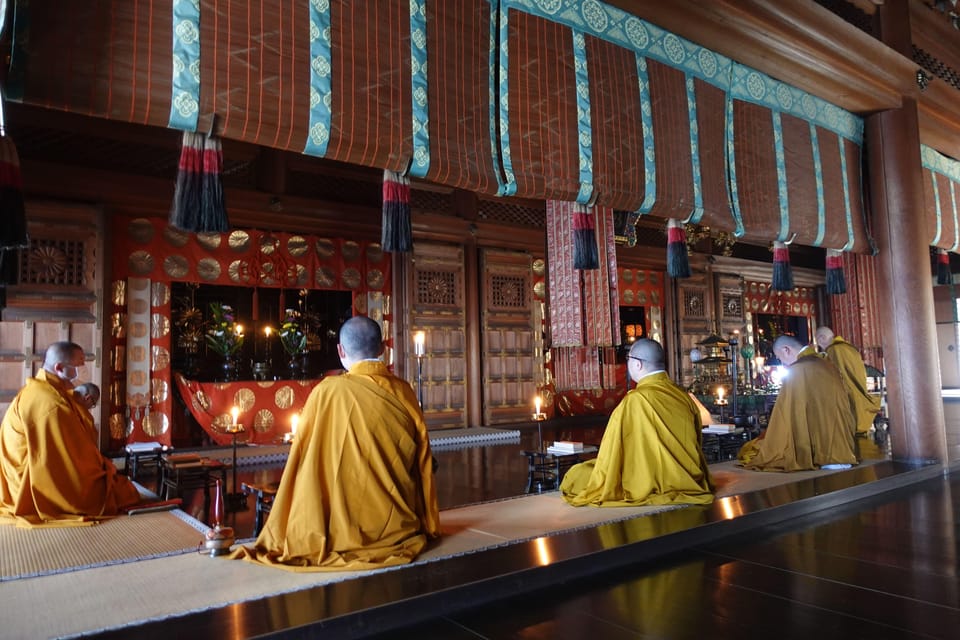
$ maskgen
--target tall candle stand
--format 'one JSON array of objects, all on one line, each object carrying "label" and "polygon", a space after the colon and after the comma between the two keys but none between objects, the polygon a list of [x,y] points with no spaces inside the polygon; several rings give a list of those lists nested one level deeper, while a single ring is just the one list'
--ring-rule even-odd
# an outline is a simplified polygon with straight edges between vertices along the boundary
[{"label": "tall candle stand", "polygon": [[714,403],[719,407],[720,411],[720,423],[725,425],[725,408],[728,404],[728,400],[725,397],[721,398],[717,398]]},{"label": "tall candle stand", "polygon": [[415,353],[417,360],[417,386],[418,400],[422,411],[424,407],[424,399],[422,377],[422,364],[425,353],[425,332],[421,331],[417,331],[414,335],[414,341]]},{"label": "tall candle stand", "polygon": [[532,414],[532,419],[537,422],[538,430],[539,447],[538,452],[544,452],[545,450],[543,445],[542,432],[542,424],[547,418],[547,414],[539,411]]},{"label": "tall candle stand", "polygon": [[232,436],[232,492],[227,495],[226,506],[229,511],[241,511],[247,509],[247,495],[238,491],[237,470],[237,437],[245,430],[242,424],[235,423],[224,430]]}]

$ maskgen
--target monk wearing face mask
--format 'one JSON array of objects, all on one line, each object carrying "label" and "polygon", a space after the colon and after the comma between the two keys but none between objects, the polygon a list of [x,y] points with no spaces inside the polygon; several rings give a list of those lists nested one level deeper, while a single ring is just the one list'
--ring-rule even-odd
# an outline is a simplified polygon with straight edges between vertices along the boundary
[{"label": "monk wearing face mask", "polygon": [[56,342],[48,347],[42,368],[15,397],[0,424],[0,520],[30,526],[71,525],[89,523],[103,517],[117,515],[121,509],[140,502],[139,492],[130,480],[119,473],[111,461],[102,455],[84,425],[81,405],[73,393],[73,384],[84,365],[84,352],[80,346],[71,342]]}]

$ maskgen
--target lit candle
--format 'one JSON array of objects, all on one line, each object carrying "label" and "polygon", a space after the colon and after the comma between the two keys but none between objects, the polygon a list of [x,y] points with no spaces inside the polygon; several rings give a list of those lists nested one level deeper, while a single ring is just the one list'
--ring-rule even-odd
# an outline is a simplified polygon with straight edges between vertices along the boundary
[{"label": "lit candle", "polygon": [[267,325],[264,329],[264,333],[267,340],[269,340],[271,336],[272,331],[272,327],[268,326]]},{"label": "lit candle", "polygon": [[236,335],[241,336],[243,335],[243,326],[239,324],[237,324],[235,330]]},{"label": "lit candle", "polygon": [[423,356],[425,353],[425,331],[417,331],[414,334],[415,356]]},{"label": "lit candle", "polygon": [[725,391],[723,387],[718,387],[717,390],[717,398],[718,402],[722,402],[724,399],[724,395]]},{"label": "lit candle", "polygon": [[239,408],[235,406],[231,408],[232,422],[233,427],[237,427],[238,424]]},{"label": "lit candle", "polygon": [[293,414],[291,418],[291,432],[290,430],[291,435],[295,435],[298,427],[299,418],[298,414]]},{"label": "lit candle", "polygon": [[540,396],[538,395],[536,396],[535,397],[535,412],[538,416],[541,412],[541,405],[542,401]]}]

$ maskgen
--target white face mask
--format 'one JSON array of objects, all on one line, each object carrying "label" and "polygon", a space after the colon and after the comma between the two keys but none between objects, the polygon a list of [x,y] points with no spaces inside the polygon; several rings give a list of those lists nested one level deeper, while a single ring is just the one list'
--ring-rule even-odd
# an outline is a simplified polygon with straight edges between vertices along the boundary
[{"label": "white face mask", "polygon": [[[85,368],[85,365],[76,366],[68,364],[64,364],[61,377],[68,382],[72,382],[78,379],[81,375]],[[73,369],[73,374],[72,376],[68,374],[69,369]]]}]

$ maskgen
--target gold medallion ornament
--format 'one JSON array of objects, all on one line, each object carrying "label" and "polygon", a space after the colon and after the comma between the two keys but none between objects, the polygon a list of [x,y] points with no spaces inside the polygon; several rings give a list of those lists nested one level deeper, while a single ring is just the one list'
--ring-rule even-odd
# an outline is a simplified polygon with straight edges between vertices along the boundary
[{"label": "gold medallion ornament", "polygon": [[236,253],[243,253],[250,249],[250,236],[246,231],[236,230],[231,232],[228,238],[228,245],[231,250]]},{"label": "gold medallion ornament", "polygon": [[287,241],[287,252],[293,257],[299,258],[306,254],[309,248],[305,238],[297,235],[295,236],[291,236]]},{"label": "gold medallion ornament", "polygon": [[646,272],[639,270],[636,273],[636,277],[635,279],[637,284],[643,284],[647,281],[647,277]]},{"label": "gold medallion ornament", "polygon": [[368,262],[373,263],[379,263],[383,260],[384,254],[382,247],[379,243],[374,243],[367,246],[366,253]]},{"label": "gold medallion ornament", "polygon": [[154,267],[154,260],[152,255],[146,251],[139,250],[134,252],[129,256],[128,263],[130,271],[133,275],[141,276],[150,274]]},{"label": "gold medallion ornament", "polygon": [[143,386],[147,381],[146,372],[137,370],[129,372],[129,376],[128,380],[130,386],[137,387]]},{"label": "gold medallion ornament", "polygon": [[336,253],[336,246],[333,240],[326,238],[321,238],[316,240],[315,246],[317,255],[320,259],[327,260],[333,257]]},{"label": "gold medallion ornament", "polygon": [[532,270],[535,276],[542,277],[545,273],[545,262],[542,258],[538,258],[533,261],[532,266]]},{"label": "gold medallion ornament", "polygon": [[630,284],[634,281],[633,273],[634,273],[632,269],[624,269],[622,272],[622,282],[626,284]]},{"label": "gold medallion ornament", "polygon": [[228,268],[228,276],[232,282],[239,284],[250,284],[253,280],[249,263],[245,260],[238,259],[231,262]]},{"label": "gold medallion ornament", "polygon": [[166,275],[173,279],[182,279],[189,274],[189,265],[187,260],[185,257],[178,255],[169,255],[164,260],[164,271]]},{"label": "gold medallion ornament", "polygon": [[632,305],[634,301],[634,293],[632,289],[627,289],[623,291],[623,299],[624,303],[628,305]]},{"label": "gold medallion ornament", "polygon": [[288,282],[292,282],[301,287],[307,284],[308,276],[306,268],[304,265],[298,264],[292,268],[292,272],[288,274]]},{"label": "gold medallion ornament", "polygon": [[215,416],[211,421],[211,426],[214,431],[218,433],[227,433],[227,430],[232,427],[232,416],[228,413],[222,413]]},{"label": "gold medallion ornament", "polygon": [[165,282],[155,282],[151,284],[151,305],[154,307],[163,307],[170,303],[170,288]]},{"label": "gold medallion ornament", "polygon": [[120,413],[112,413],[109,418],[109,427],[111,439],[116,440],[124,440],[127,434],[125,432],[126,426],[126,422],[123,415]]},{"label": "gold medallion ornament", "polygon": [[275,404],[278,409],[288,409],[293,405],[295,398],[293,389],[289,385],[284,385],[274,393]]},{"label": "gold medallion ornament", "polygon": [[131,239],[136,242],[142,244],[148,244],[153,238],[154,230],[153,226],[149,220],[144,218],[138,218],[131,221],[128,227],[128,233]]},{"label": "gold medallion ornament", "polygon": [[336,273],[331,267],[320,267],[316,270],[315,279],[315,283],[318,288],[333,288],[336,282]]},{"label": "gold medallion ornament", "polygon": [[125,306],[126,292],[126,281],[122,280],[115,280],[111,286],[111,299],[113,304],[117,306]]},{"label": "gold medallion ornament", "polygon": [[279,246],[279,239],[274,236],[268,234],[260,237],[260,252],[265,255],[270,255],[274,253]]},{"label": "gold medallion ornament", "polygon": [[385,279],[382,271],[378,269],[372,269],[367,272],[367,283],[369,288],[374,289],[380,289],[383,287]]},{"label": "gold medallion ornament", "polygon": [[546,285],[543,281],[539,281],[534,284],[533,290],[535,298],[539,300],[545,300]]},{"label": "gold medallion ornament", "polygon": [[362,295],[355,295],[353,302],[354,309],[358,314],[365,315],[367,312],[367,300],[366,296]]},{"label": "gold medallion ornament", "polygon": [[151,402],[154,404],[161,404],[167,401],[169,394],[169,386],[166,380],[162,378],[151,378]]},{"label": "gold medallion ornament", "polygon": [[219,261],[214,258],[208,257],[200,260],[197,266],[197,271],[200,278],[207,281],[215,281],[219,278],[221,271],[221,267]]},{"label": "gold medallion ornament", "polygon": [[143,431],[148,435],[152,437],[157,437],[167,432],[169,425],[169,421],[166,415],[158,411],[155,411],[144,417],[142,424]]},{"label": "gold medallion ornament", "polygon": [[360,256],[360,244],[354,241],[345,241],[342,246],[342,253],[343,257],[346,262],[354,262],[358,260]]},{"label": "gold medallion ornament", "polygon": [[166,370],[170,365],[170,354],[168,349],[162,346],[155,345],[151,347],[152,356],[151,369],[153,372]]},{"label": "gold medallion ornament", "polygon": [[153,313],[151,316],[151,338],[157,339],[167,336],[170,332],[170,321],[168,317],[161,313]]},{"label": "gold medallion ornament", "polygon": [[117,339],[123,339],[126,334],[126,313],[119,312],[111,314],[111,336]]},{"label": "gold medallion ornament", "polygon": [[642,305],[646,304],[647,300],[645,291],[640,291],[638,297],[638,304]]},{"label": "gold medallion ornament", "polygon": [[196,392],[193,397],[193,403],[194,407],[201,410],[205,412],[209,411],[211,403],[209,397],[205,392],[201,390]]},{"label": "gold medallion ornament", "polygon": [[238,406],[241,412],[246,412],[253,408],[256,400],[254,392],[250,389],[240,388],[234,395],[233,401],[236,406]]},{"label": "gold medallion ornament", "polygon": [[139,299],[132,300],[129,309],[130,312],[139,315],[145,314],[148,310],[148,304],[146,300],[137,298]]},{"label": "gold medallion ornament", "polygon": [[186,232],[171,226],[167,226],[164,231],[163,235],[166,241],[172,246],[178,248],[184,247],[190,239],[190,234]]},{"label": "gold medallion ornament", "polygon": [[210,251],[215,251],[220,247],[222,239],[220,233],[205,232],[203,233],[197,233],[196,236],[197,241],[201,246]]},{"label": "gold medallion ornament", "polygon": [[361,276],[359,270],[351,267],[344,270],[342,276],[342,281],[344,286],[349,289],[354,290],[359,288],[361,283]]},{"label": "gold medallion ornament", "polygon": [[135,322],[130,325],[129,331],[129,336],[136,338],[142,338],[146,336],[147,332],[147,328],[145,323],[141,322]]},{"label": "gold medallion ornament", "polygon": [[274,426],[274,415],[270,410],[264,409],[260,409],[254,417],[253,429],[256,433],[265,433],[271,431]]},{"label": "gold medallion ornament", "polygon": [[126,370],[126,354],[124,345],[116,345],[113,350],[112,355],[112,369],[116,372],[122,372]]}]

